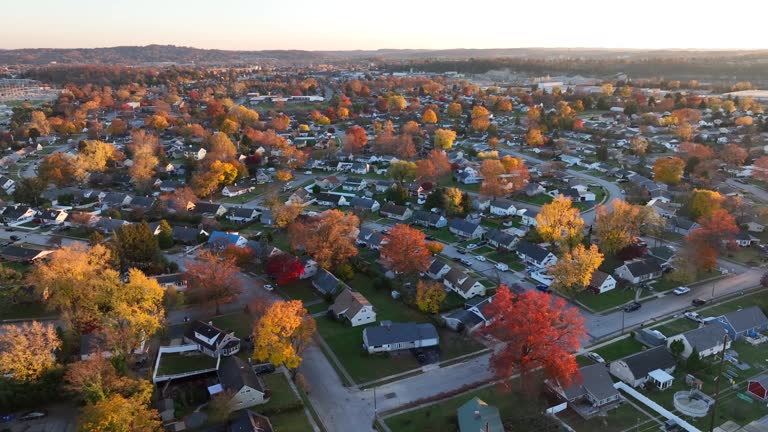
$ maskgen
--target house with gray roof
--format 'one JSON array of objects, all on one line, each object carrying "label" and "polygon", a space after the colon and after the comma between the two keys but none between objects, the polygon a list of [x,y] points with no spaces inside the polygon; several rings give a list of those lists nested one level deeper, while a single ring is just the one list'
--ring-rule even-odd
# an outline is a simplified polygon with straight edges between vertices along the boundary
[{"label": "house with gray roof", "polygon": [[452,269],[445,261],[438,257],[436,257],[432,262],[426,272],[425,272],[427,276],[434,280],[440,279],[447,273]]},{"label": "house with gray roof", "polygon": [[631,283],[636,284],[660,278],[662,276],[663,270],[657,259],[651,257],[649,258],[640,258],[628,261],[614,270],[614,275]]},{"label": "house with gray roof", "polygon": [[768,319],[763,311],[757,306],[753,306],[743,309],[731,312],[719,317],[709,325],[715,324],[724,328],[728,333],[729,337],[733,340],[738,340],[750,334],[755,335],[768,329]]},{"label": "house with gray roof", "polygon": [[374,199],[362,197],[353,197],[350,201],[350,205],[355,209],[374,212],[379,211],[381,207],[380,203]]},{"label": "house with gray roof", "polygon": [[410,208],[392,203],[388,202],[381,207],[380,212],[381,215],[387,217],[401,221],[409,220],[412,216],[413,212]]},{"label": "house with gray roof", "polygon": [[444,285],[449,289],[455,292],[464,299],[468,299],[477,296],[485,295],[486,291],[486,287],[476,279],[457,269],[452,269],[446,273],[443,280]]},{"label": "house with gray roof", "polygon": [[417,210],[413,212],[412,221],[415,224],[429,228],[441,228],[446,226],[448,222],[444,216],[431,212],[421,210]]},{"label": "house with gray roof", "polygon": [[328,310],[336,319],[348,321],[353,327],[370,323],[376,321],[376,314],[375,310],[368,300],[360,293],[353,291],[346,287],[336,298],[333,305]]},{"label": "house with gray roof", "polygon": [[621,395],[615,387],[605,364],[598,363],[590,366],[581,367],[578,374],[570,385],[564,387],[556,380],[547,380],[547,386],[563,400],[567,403],[569,407],[585,419],[589,419],[598,415],[604,415],[608,410],[619,406],[621,399]]},{"label": "house with gray roof", "polygon": [[433,324],[429,323],[394,323],[390,321],[382,321],[380,326],[370,327],[366,327],[363,331],[363,346],[370,353],[389,352],[417,348],[423,348],[439,345],[439,336],[437,330]]},{"label": "house with gray roof", "polygon": [[228,210],[226,218],[231,221],[236,222],[243,223],[247,223],[251,222],[255,220],[259,217],[260,213],[256,209],[252,208],[247,208],[237,207],[235,208],[231,208]]},{"label": "house with gray roof", "polygon": [[231,392],[233,395],[230,403],[234,410],[240,410],[268,402],[267,394],[266,388],[254,371],[252,365],[235,356],[230,356],[221,359],[218,371],[219,381],[223,390]]},{"label": "house with gray roof", "polygon": [[514,250],[520,239],[516,236],[495,228],[492,228],[483,234],[483,236],[491,246],[509,251]]},{"label": "house with gray roof", "polygon": [[634,388],[641,387],[647,382],[650,381],[660,389],[668,388],[672,384],[673,378],[671,375],[674,371],[676,366],[676,361],[665,345],[649,349],[633,354],[622,359],[611,362],[609,370],[611,374]]},{"label": "house with gray roof", "polygon": [[459,428],[459,432],[504,432],[504,429],[498,408],[488,404],[476,396],[457,409],[457,417]]},{"label": "house with gray roof", "polygon": [[212,324],[212,322],[205,322],[197,320],[190,323],[184,334],[184,341],[187,343],[197,345],[199,351],[211,357],[228,356],[232,356],[240,351],[240,339],[235,336],[233,331],[228,331],[220,329]]},{"label": "house with gray roof", "polygon": [[481,237],[485,231],[480,224],[468,221],[464,219],[456,218],[452,218],[449,224],[449,231],[454,234],[462,238],[471,239],[476,239]]},{"label": "house with gray roof", "polygon": [[343,284],[337,277],[327,270],[320,268],[312,278],[312,286],[324,295],[335,295],[336,293]]},{"label": "house with gray roof", "polygon": [[250,410],[242,410],[237,413],[234,419],[230,420],[228,427],[226,432],[273,432],[274,430],[269,418]]},{"label": "house with gray roof", "polygon": [[714,325],[704,325],[704,326],[667,338],[666,344],[669,348],[674,341],[682,341],[684,348],[681,354],[682,358],[686,359],[690,356],[695,348],[702,358],[711,356],[722,351],[725,344],[725,349],[729,348],[731,344],[730,338],[725,342],[726,331],[722,326]]},{"label": "house with gray roof", "polygon": [[537,267],[542,268],[548,267],[555,264],[557,261],[557,257],[550,251],[536,244],[525,241],[520,241],[517,245],[516,253],[521,260],[525,263],[531,264]]}]

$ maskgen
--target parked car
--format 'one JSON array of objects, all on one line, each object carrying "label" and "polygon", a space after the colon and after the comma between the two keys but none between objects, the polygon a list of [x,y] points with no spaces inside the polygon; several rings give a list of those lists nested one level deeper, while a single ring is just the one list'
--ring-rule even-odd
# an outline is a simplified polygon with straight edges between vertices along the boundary
[{"label": "parked car", "polygon": [[691,302],[693,306],[702,306],[707,303],[707,301],[703,299],[699,298],[697,298],[693,300]]},{"label": "parked car", "polygon": [[511,221],[505,221],[501,224],[505,227],[509,227],[513,226],[513,222]]},{"label": "parked car", "polygon": [[703,322],[703,319],[701,315],[695,312],[689,311],[684,312],[684,317],[695,322],[699,323]]},{"label": "parked car", "polygon": [[485,257],[481,255],[478,255],[474,257],[477,261],[484,262],[486,261],[486,257]]},{"label": "parked car", "polygon": [[266,284],[262,287],[266,290],[269,291],[273,291],[274,289],[274,287],[270,284]]},{"label": "parked car", "polygon": [[589,358],[597,363],[605,363],[605,359],[600,356],[599,354],[593,352],[589,352],[585,355]]},{"label": "parked car", "polygon": [[623,310],[625,311],[623,312],[632,312],[637,310],[641,308],[641,303],[637,302],[632,302],[624,306]]},{"label": "parked car", "polygon": [[495,268],[502,272],[507,271],[509,270],[509,266],[505,263],[503,263],[499,262],[495,264]]},{"label": "parked car", "polygon": [[535,288],[540,291],[544,293],[549,293],[551,292],[550,288],[546,285],[537,285]]},{"label": "parked car", "polygon": [[39,419],[47,417],[47,412],[43,410],[38,410],[40,411],[36,411],[28,412],[20,416],[19,419],[21,421],[25,421]]},{"label": "parked car", "polygon": [[473,243],[466,246],[467,251],[468,250],[472,250],[478,248],[478,245]]},{"label": "parked car", "polygon": [[461,254],[465,254],[466,252],[466,250],[462,248],[458,248],[456,249],[457,253]]},{"label": "parked car", "polygon": [[254,372],[258,375],[259,374],[268,374],[274,372],[276,369],[275,365],[271,363],[264,363],[262,364],[254,365],[253,368]]},{"label": "parked car", "polygon": [[679,296],[682,295],[689,293],[691,291],[690,288],[684,286],[680,286],[673,290],[673,292],[674,294]]},{"label": "parked car", "polygon": [[468,267],[472,267],[472,262],[469,260],[465,258],[461,258],[461,263]]},{"label": "parked car", "polygon": [[458,257],[452,257],[453,261],[457,262],[461,262],[462,260],[462,258]]},{"label": "parked car", "polygon": [[304,174],[307,175],[311,175],[312,173],[312,171],[310,170],[304,171]]},{"label": "parked car", "polygon": [[15,235],[11,235],[10,238],[11,240],[15,241],[19,241],[21,238],[19,236]]}]

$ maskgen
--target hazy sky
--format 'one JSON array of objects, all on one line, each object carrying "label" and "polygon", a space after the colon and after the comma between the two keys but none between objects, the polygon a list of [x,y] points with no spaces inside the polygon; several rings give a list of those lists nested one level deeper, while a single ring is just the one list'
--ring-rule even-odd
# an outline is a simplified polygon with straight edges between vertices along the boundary
[{"label": "hazy sky", "polygon": [[440,2],[405,0],[360,1],[320,0],[29,0],[16,1],[4,0],[0,12],[0,48],[79,47],[161,44],[237,50],[283,49],[332,50],[392,48],[429,48],[599,47],[614,48],[768,48],[768,38],[760,36],[768,6],[765,0],[737,0],[713,3],[690,0],[652,0],[638,1],[618,0],[550,0],[546,1],[504,0],[465,1],[451,0]]}]

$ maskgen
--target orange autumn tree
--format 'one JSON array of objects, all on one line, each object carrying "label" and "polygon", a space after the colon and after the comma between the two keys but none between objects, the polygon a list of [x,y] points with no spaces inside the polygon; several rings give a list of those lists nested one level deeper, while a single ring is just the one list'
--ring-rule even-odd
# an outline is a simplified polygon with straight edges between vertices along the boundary
[{"label": "orange autumn tree", "polygon": [[580,216],[580,210],[572,206],[572,201],[570,197],[565,197],[561,194],[551,202],[542,206],[541,210],[536,217],[536,228],[538,233],[544,241],[556,243],[562,249],[569,249],[581,241],[583,234],[584,221]]},{"label": "orange autumn tree", "polygon": [[756,179],[763,181],[768,181],[768,156],[763,156],[755,160],[754,164],[753,175]]},{"label": "orange autumn tree", "polygon": [[718,252],[732,243],[739,230],[734,217],[724,209],[717,209],[710,214],[702,217],[698,221],[700,228],[695,229],[688,235],[687,240],[689,248],[700,267],[706,270],[711,270],[715,268]]},{"label": "orange autumn tree", "polygon": [[501,285],[493,301],[487,307],[488,316],[504,318],[495,320],[480,332],[501,342],[498,348],[491,356],[491,365],[496,376],[507,384],[512,374],[519,373],[524,387],[529,372],[541,368],[547,378],[559,381],[561,385],[566,386],[572,382],[579,372],[574,354],[580,347],[582,338],[586,336],[584,321],[577,308],[567,307],[565,300],[532,290],[520,295],[513,294],[508,287]]},{"label": "orange autumn tree", "polygon": [[472,108],[471,117],[471,125],[473,130],[478,131],[485,131],[490,125],[489,112],[484,106],[477,105]]},{"label": "orange autumn tree", "polygon": [[422,119],[422,123],[428,124],[432,124],[437,123],[438,119],[436,113],[431,109],[426,109],[423,114]]},{"label": "orange autumn tree", "polygon": [[451,172],[451,163],[449,162],[447,154],[443,151],[438,149],[434,149],[430,151],[427,159],[430,161],[435,168],[437,177],[441,177]]},{"label": "orange autumn tree", "polygon": [[217,255],[210,252],[205,252],[199,255],[199,259],[188,263],[185,275],[189,286],[186,295],[190,303],[214,303],[216,314],[220,314],[220,304],[229,301],[239,295],[242,290],[242,280],[238,277],[239,269],[234,259],[230,257]]},{"label": "orange autumn tree", "polygon": [[288,229],[290,244],[293,249],[305,250],[320,266],[327,269],[347,262],[352,257],[357,255],[358,251],[355,242],[359,231],[360,219],[352,213],[345,213],[338,210],[328,210],[319,215],[298,220],[291,224]]},{"label": "orange autumn tree", "polygon": [[447,296],[444,286],[442,283],[435,281],[418,281],[415,302],[418,308],[423,312],[437,314],[441,304]]},{"label": "orange autumn tree", "polygon": [[361,151],[368,141],[368,137],[365,129],[359,126],[351,126],[346,132],[344,150],[353,153],[358,153]]},{"label": "orange autumn tree", "polygon": [[307,312],[300,300],[278,301],[269,306],[263,315],[255,324],[253,330],[254,349],[252,358],[260,362],[267,361],[276,365],[284,365],[294,373],[302,361],[302,355],[316,329],[316,322]]},{"label": "orange autumn tree", "polygon": [[454,141],[456,137],[456,132],[452,130],[446,129],[438,129],[435,133],[434,138],[434,142],[435,148],[439,149],[448,150],[452,148]]},{"label": "orange autumn tree", "polygon": [[397,224],[392,228],[387,236],[387,243],[382,246],[381,253],[382,258],[389,268],[398,273],[411,274],[426,270],[428,268],[432,258],[425,241],[425,234],[421,231],[410,227],[404,224]]},{"label": "orange autumn tree", "polygon": [[679,183],[686,163],[681,159],[677,157],[669,157],[667,158],[661,158],[656,160],[653,167],[654,179],[656,181],[671,185]]}]

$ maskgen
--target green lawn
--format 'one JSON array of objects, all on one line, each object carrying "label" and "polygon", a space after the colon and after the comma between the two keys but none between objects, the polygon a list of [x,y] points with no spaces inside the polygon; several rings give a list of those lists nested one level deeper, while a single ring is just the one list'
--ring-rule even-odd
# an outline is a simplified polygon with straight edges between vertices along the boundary
[{"label": "green lawn", "polygon": [[313,429],[306,416],[303,411],[300,412],[296,411],[294,412],[289,412],[278,414],[274,414],[269,416],[270,421],[275,431],[282,432],[312,432]]},{"label": "green lawn", "polygon": [[165,353],[161,355],[157,373],[158,376],[197,371],[216,367],[217,359],[202,354],[184,355],[181,353]]},{"label": "green lawn", "polygon": [[279,293],[283,294],[292,299],[296,299],[301,300],[305,303],[322,299],[311,283],[309,279],[302,280],[295,280],[285,285],[279,286],[276,288]]},{"label": "green lawn", "polygon": [[693,321],[683,317],[673,321],[657,326],[651,328],[657,330],[663,334],[667,337],[669,337],[697,328],[698,324]]},{"label": "green lawn", "polygon": [[608,362],[616,360],[641,351],[645,347],[631,336],[625,338],[603,347],[593,350],[596,353]]},{"label": "green lawn", "polygon": [[[510,430],[528,431],[541,430],[542,425],[536,421],[546,421],[540,413],[542,410],[530,396],[521,396],[515,393],[502,392],[497,386],[491,386],[473,392],[447,399],[426,407],[387,418],[385,422],[393,432],[454,432],[458,431],[456,412],[458,408],[473,398],[477,397],[489,404],[497,407],[504,422],[512,422],[516,427]],[[513,386],[520,386],[513,382]]]},{"label": "green lawn", "polygon": [[730,251],[726,254],[727,258],[731,259],[738,262],[757,266],[758,265],[763,262],[767,255],[755,247],[746,247],[744,248],[739,248],[736,250]]},{"label": "green lawn", "polygon": [[634,431],[634,426],[640,425],[640,430],[645,430],[652,424],[656,424],[645,414],[628,403],[625,403],[614,409],[610,410],[607,417],[595,417],[589,420],[585,420],[572,410],[566,410],[557,416],[578,432],[591,432],[596,431],[607,432]]},{"label": "green lawn", "polygon": [[279,409],[299,402],[299,400],[291,388],[288,380],[283,373],[277,372],[270,374],[260,376],[265,386],[271,392],[270,401],[259,408],[262,410],[268,410]]},{"label": "green lawn", "polygon": [[550,203],[554,199],[550,196],[542,193],[534,196],[530,197],[524,194],[517,197],[517,200],[522,202],[541,206],[542,205]]},{"label": "green lawn", "polygon": [[[661,278],[656,281],[649,284],[655,292],[665,292],[676,288],[682,285],[684,285],[679,282],[671,280],[670,275],[665,273]],[[700,281],[719,276],[721,276],[721,272],[714,270],[710,271],[704,271],[700,272],[696,275],[695,282]]]},{"label": "green lawn", "polygon": [[434,229],[420,228],[426,235],[431,236],[438,240],[439,240],[445,243],[454,243],[458,241],[457,237],[453,234],[446,228],[438,229]]},{"label": "green lawn", "polygon": [[461,183],[459,183],[455,186],[459,189],[463,191],[470,192],[478,193],[480,190],[482,184],[480,183],[468,184]]},{"label": "green lawn", "polygon": [[735,298],[734,300],[700,310],[699,313],[706,317],[718,316],[743,308],[749,307],[755,305],[759,306],[764,312],[768,311],[768,294],[762,292],[760,293],[755,293]]},{"label": "green lawn", "polygon": [[247,314],[240,312],[238,312],[207,319],[203,321],[211,321],[217,327],[223,330],[230,330],[234,331],[236,336],[240,338],[248,337],[252,333],[253,323],[253,319]]},{"label": "green lawn", "polygon": [[31,302],[27,303],[9,304],[0,306],[0,320],[6,320],[28,318],[37,318],[51,316],[56,316],[57,313],[46,310],[45,305],[41,302]]},{"label": "green lawn", "polygon": [[491,260],[504,263],[508,265],[511,270],[518,271],[522,271],[525,269],[525,265],[519,261],[517,255],[511,252],[502,252],[494,251],[486,255],[486,257]]},{"label": "green lawn", "polygon": [[17,271],[23,274],[25,274],[33,268],[34,264],[23,262],[5,262],[1,264],[6,267]]},{"label": "green lawn", "polygon": [[635,291],[621,288],[616,288],[612,290],[601,294],[596,294],[591,291],[583,291],[576,295],[576,300],[596,312],[603,311],[619,306],[631,301],[635,298]]},{"label": "green lawn", "polygon": [[[318,331],[352,377],[357,383],[362,383],[393,374],[421,367],[410,353],[406,352],[391,356],[386,354],[368,355],[362,348],[362,333],[365,326],[351,327],[345,323],[339,322],[325,316],[317,318]],[[395,322],[431,322],[429,317],[407,306],[400,301],[392,299],[389,291],[374,288],[370,279],[364,275],[358,274],[349,282],[350,286],[364,295],[377,311],[377,321],[388,320]],[[439,328],[441,355],[441,361],[482,349],[479,343],[446,329]],[[375,326],[378,322],[367,325]]]}]

